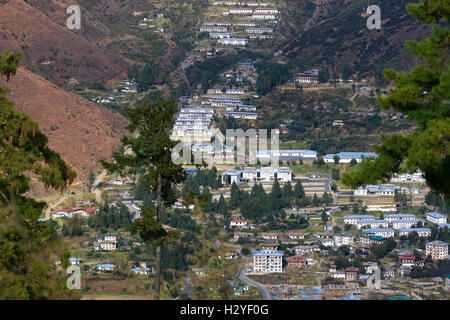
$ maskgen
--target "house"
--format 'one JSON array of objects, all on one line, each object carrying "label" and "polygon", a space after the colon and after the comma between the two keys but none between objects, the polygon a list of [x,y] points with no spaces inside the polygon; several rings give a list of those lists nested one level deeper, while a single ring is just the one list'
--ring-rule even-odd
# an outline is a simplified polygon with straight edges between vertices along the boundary
[{"label": "house", "polygon": [[304,239],[305,236],[304,233],[298,232],[289,232],[288,235],[289,238],[294,240],[303,239]]},{"label": "house", "polygon": [[404,255],[399,255],[399,261],[402,266],[413,266],[415,263],[416,258],[414,255],[408,254],[402,254]]},{"label": "house", "polygon": [[96,267],[98,271],[113,271],[115,267],[115,265],[113,264],[98,264]]},{"label": "house", "polygon": [[248,222],[245,220],[231,220],[230,223],[230,227],[233,228],[239,228],[237,229],[247,228]]},{"label": "house", "polygon": [[393,268],[389,268],[384,271],[384,278],[395,278],[397,274],[396,270]]},{"label": "house", "polygon": [[209,268],[193,268],[191,269],[196,275],[203,276],[204,276],[208,274],[210,270]]},{"label": "house", "polygon": [[251,14],[253,13],[253,9],[251,8],[233,8],[229,9],[229,14],[239,14],[237,15],[246,14]]},{"label": "house", "polygon": [[266,241],[261,243],[260,242],[260,246],[261,250],[278,250],[278,243],[274,241]]},{"label": "house", "polygon": [[261,233],[261,238],[268,240],[274,240],[278,239],[278,234],[276,233]]},{"label": "house", "polygon": [[360,270],[358,269],[360,268],[351,267],[347,267],[345,270],[345,280],[348,281],[353,281],[357,280],[357,277]]},{"label": "house", "polygon": [[385,239],[385,238],[381,236],[366,234],[362,234],[364,235],[361,235],[360,239],[365,245],[370,246],[375,245],[379,245],[383,243]]},{"label": "house", "polygon": [[116,250],[117,248],[117,242],[115,241],[108,241],[104,240],[104,241],[94,243],[94,250],[98,251],[100,250],[109,251]]},{"label": "house", "polygon": [[404,277],[408,275],[412,272],[412,267],[407,265],[403,265],[399,267],[397,273],[402,277]]},{"label": "house", "polygon": [[337,266],[335,265],[330,265],[329,270],[330,273],[333,273],[337,271]]},{"label": "house", "polygon": [[376,262],[364,262],[363,265],[363,267],[365,271],[365,273],[370,274],[372,274],[378,267],[378,263]]},{"label": "house", "polygon": [[138,267],[132,268],[132,270],[135,274],[144,275],[148,275],[151,271],[151,269],[145,266],[140,266],[142,267]]},{"label": "house", "polygon": [[72,265],[80,265],[78,264],[82,263],[82,259],[73,257],[70,257],[69,259],[69,263]]},{"label": "house", "polygon": [[284,254],[282,251],[268,250],[262,250],[260,251],[252,251],[253,257],[253,264],[254,272],[261,272],[265,273],[282,272],[283,270],[282,261]]},{"label": "house", "polygon": [[87,208],[83,209],[81,213],[80,214],[81,217],[83,217],[87,218],[96,213],[99,211],[99,207],[89,207],[91,208]]},{"label": "house", "polygon": [[346,278],[346,273],[344,272],[333,272],[332,274],[331,272],[331,277],[337,279],[345,280]]},{"label": "house", "polygon": [[296,253],[296,255],[301,255],[301,256],[310,254],[311,253],[315,251],[320,251],[320,247],[316,245],[312,245],[314,246],[298,246],[294,247],[294,249]]},{"label": "house", "polygon": [[228,31],[228,27],[224,26],[214,26],[204,25],[200,27],[200,32],[214,32],[225,33]]},{"label": "house", "polygon": [[116,233],[107,233],[103,235],[103,236],[104,241],[112,241],[117,242],[119,237],[120,237],[120,234]]},{"label": "house", "polygon": [[351,234],[345,233],[341,233],[334,236],[334,242],[336,247],[338,247],[345,246],[345,245],[349,246],[353,244],[355,240],[355,236]]},{"label": "house", "polygon": [[303,268],[307,266],[307,258],[300,256],[294,256],[287,258],[287,267],[290,268]]},{"label": "house", "polygon": [[446,224],[447,222],[447,218],[445,215],[435,212],[430,212],[426,213],[426,220],[432,223],[437,224]]},{"label": "house", "polygon": [[436,240],[436,241],[426,243],[426,256],[432,255],[430,257],[434,260],[443,260],[448,258],[448,243],[441,241]]},{"label": "house", "polygon": [[226,171],[221,174],[222,182],[223,184],[230,185],[234,183],[239,184],[241,183],[243,174],[243,170],[239,170],[231,169]]},{"label": "house", "polygon": [[314,83],[318,83],[318,75],[319,73],[317,69],[313,69],[315,70],[311,70],[304,72],[300,73],[296,73],[294,76],[294,82],[297,83],[305,83],[309,84]]},{"label": "house", "polygon": [[253,235],[250,233],[241,232],[235,231],[234,234],[234,239],[244,238],[248,238]]}]

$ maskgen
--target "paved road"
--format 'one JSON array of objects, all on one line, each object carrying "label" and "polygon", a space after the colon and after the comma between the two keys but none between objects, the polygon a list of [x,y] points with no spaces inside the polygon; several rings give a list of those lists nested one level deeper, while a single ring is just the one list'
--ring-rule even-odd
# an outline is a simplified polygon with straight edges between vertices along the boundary
[{"label": "paved road", "polygon": [[241,264],[240,266],[239,279],[247,283],[260,289],[262,296],[264,300],[271,300],[271,297],[269,292],[266,286],[262,284],[252,280],[247,277],[244,272],[247,268],[247,264]]}]

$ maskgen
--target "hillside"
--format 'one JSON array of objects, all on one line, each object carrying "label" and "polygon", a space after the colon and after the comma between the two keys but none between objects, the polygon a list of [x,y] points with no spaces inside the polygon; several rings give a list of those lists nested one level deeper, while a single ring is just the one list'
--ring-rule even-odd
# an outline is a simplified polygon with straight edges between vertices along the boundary
[{"label": "hillside", "polygon": [[[283,51],[283,55],[289,59],[298,69],[304,69],[313,66],[326,66],[332,74],[335,66],[339,74],[345,65],[349,65],[353,72],[371,76],[376,73],[380,73],[383,68],[392,66],[400,70],[407,70],[411,65],[412,59],[405,49],[405,41],[422,38],[428,34],[430,30],[411,17],[406,11],[405,6],[412,1],[407,0],[395,1],[382,0],[371,4],[377,4],[381,7],[382,30],[369,30],[366,25],[366,17],[362,16],[368,6],[366,0],[349,1],[345,0],[335,0],[325,1],[319,0],[315,2],[315,8],[309,18],[298,31],[297,35],[286,40],[279,48]],[[299,4],[311,1],[304,0],[300,1],[286,1],[291,17],[297,12]]]},{"label": "hillside", "polygon": [[[26,68],[39,74],[57,84],[64,86],[75,81],[87,83],[94,81],[105,82],[126,72],[127,64],[123,58],[106,53],[81,36],[67,29],[63,23],[59,24],[37,9],[26,2],[21,0],[10,0],[0,3],[0,27],[2,36],[0,38],[0,51],[20,52],[23,56],[21,63]],[[65,13],[64,6],[54,11]],[[53,2],[47,2],[43,8],[48,8]]]},{"label": "hillside", "polygon": [[90,169],[95,168],[99,169],[101,166],[98,161],[110,157],[112,150],[120,146],[120,138],[123,134],[127,121],[123,116],[90,102],[82,97],[65,91],[35,74],[21,67],[15,76],[7,84],[0,80],[0,86],[9,86],[12,92],[7,97],[14,102],[17,109],[25,113],[38,123],[40,130],[48,137],[50,147],[61,155],[64,160],[76,171],[80,180],[85,179]]}]

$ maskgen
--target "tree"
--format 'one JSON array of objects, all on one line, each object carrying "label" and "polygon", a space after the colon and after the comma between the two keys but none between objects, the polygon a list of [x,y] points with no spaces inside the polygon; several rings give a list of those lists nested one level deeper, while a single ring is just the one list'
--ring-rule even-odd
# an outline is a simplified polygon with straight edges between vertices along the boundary
[{"label": "tree", "polygon": [[355,188],[363,184],[372,184],[380,180],[388,180],[392,174],[404,170],[414,170],[419,169],[424,172],[424,176],[431,189],[438,194],[443,195],[445,201],[450,204],[450,157],[450,142],[448,138],[450,134],[450,109],[448,103],[450,96],[449,84],[450,80],[450,57],[448,53],[450,34],[448,23],[450,19],[450,8],[447,0],[421,0],[419,4],[407,4],[407,11],[414,17],[426,24],[433,25],[433,37],[419,41],[411,41],[407,43],[409,50],[420,59],[423,63],[407,74],[388,69],[384,73],[385,77],[395,83],[387,96],[378,98],[382,108],[395,110],[404,113],[409,121],[415,122],[416,127],[412,133],[406,135],[396,134],[381,137],[382,143],[374,148],[379,156],[375,159],[364,159],[359,170],[345,176],[345,184]]},{"label": "tree", "polygon": [[303,186],[301,181],[299,179],[295,185],[293,193],[295,203],[297,204],[295,205],[299,205],[301,200],[304,198],[305,194]]},{"label": "tree", "polygon": [[230,199],[229,201],[230,209],[236,209],[239,205],[240,201],[240,197],[239,190],[236,183],[233,181],[230,192]]},{"label": "tree", "polygon": [[350,162],[349,161],[349,166],[352,167],[356,165],[357,163],[356,159],[352,158]]},{"label": "tree", "polygon": [[338,190],[337,184],[333,181],[330,185],[330,189],[334,192],[337,192]]},{"label": "tree", "polygon": [[293,197],[293,190],[290,182],[288,182],[283,185],[282,194],[282,206],[285,207],[291,205]]},{"label": "tree", "polygon": [[338,155],[334,155],[333,158],[334,162],[336,165],[339,164],[340,158]]},{"label": "tree", "polygon": [[91,189],[95,180],[95,176],[92,170],[92,168],[89,172],[87,180],[87,185],[89,190]]},{"label": "tree", "polygon": [[329,217],[325,210],[323,210],[321,215],[321,219],[324,225],[325,223],[326,225],[326,223],[329,219]]},{"label": "tree", "polygon": [[333,168],[332,171],[332,179],[337,181],[338,180],[340,179],[340,173],[339,169],[335,168]]},{"label": "tree", "polygon": [[[173,186],[180,183],[186,179],[186,174],[182,166],[172,162],[171,156],[172,150],[178,142],[170,139],[169,131],[177,111],[177,104],[172,101],[161,101],[146,105],[140,105],[136,107],[126,109],[130,122],[127,129],[131,135],[120,138],[125,150],[129,149],[133,152],[124,155],[119,152],[113,152],[114,163],[101,162],[106,169],[111,172],[117,172],[122,175],[128,175],[142,173],[141,179],[146,188],[156,194],[156,206],[153,213],[152,208],[143,208],[142,213],[146,212],[141,221],[137,220],[133,230],[144,236],[143,240],[147,243],[156,246],[155,291],[155,298],[159,300],[160,294],[161,260],[161,247],[176,239],[176,234],[163,230],[161,221],[164,207],[172,205],[177,197]],[[155,223],[151,222],[155,218]]]},{"label": "tree", "polygon": [[[33,173],[47,188],[63,191],[76,177],[76,173],[62,160],[60,156],[48,147],[48,138],[40,132],[38,125],[26,115],[14,109],[14,104],[6,98],[6,94],[11,91],[6,87],[0,87],[0,232],[0,299],[79,299],[79,294],[73,290],[67,290],[65,274],[56,269],[55,263],[58,258],[61,262],[61,266],[67,267],[69,252],[61,248],[53,223],[38,221],[46,204],[24,196],[30,190],[30,181],[29,174]],[[0,77],[5,76],[8,82],[16,73],[20,56],[8,52],[0,55]]]}]

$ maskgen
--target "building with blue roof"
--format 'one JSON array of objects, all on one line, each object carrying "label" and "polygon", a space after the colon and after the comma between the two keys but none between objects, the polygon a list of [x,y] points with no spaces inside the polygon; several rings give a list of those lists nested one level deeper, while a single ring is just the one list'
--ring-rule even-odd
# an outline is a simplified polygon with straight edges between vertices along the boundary
[{"label": "building with blue roof", "polygon": [[115,265],[113,264],[99,264],[96,266],[97,270],[102,271],[113,271],[115,267]]},{"label": "building with blue roof", "polygon": [[274,273],[283,272],[283,267],[282,262],[284,254],[283,251],[271,250],[262,250],[258,251],[252,251],[253,259],[254,272],[270,273]]},{"label": "building with blue roof", "polygon": [[373,215],[346,215],[348,216],[344,216],[344,224],[354,225],[356,226],[359,221],[362,220],[374,220],[377,218]]},{"label": "building with blue roof", "polygon": [[400,228],[399,231],[399,235],[401,236],[405,236],[409,235],[409,233],[413,232],[417,232],[420,238],[421,237],[427,237],[431,235],[431,229],[427,228]]},{"label": "building with blue roof", "polygon": [[389,228],[372,228],[368,229],[362,229],[362,233],[364,234],[375,235],[380,236],[385,238],[394,237],[395,233],[395,232],[393,229]]},{"label": "building with blue roof", "polygon": [[334,157],[337,156],[339,157],[339,163],[350,163],[352,159],[355,159],[358,163],[362,161],[363,158],[368,158],[372,157],[374,158],[378,157],[378,154],[371,152],[339,152],[341,153],[333,154],[328,154],[323,157],[324,161],[329,163],[333,163],[334,161]]},{"label": "building with blue roof", "polygon": [[432,223],[437,224],[446,224],[447,222],[447,216],[436,212],[429,212],[427,213],[426,214],[426,220]]},{"label": "building with blue roof", "polygon": [[317,159],[317,152],[313,150],[260,150],[256,152],[257,159],[277,158],[281,161],[313,161]]}]

